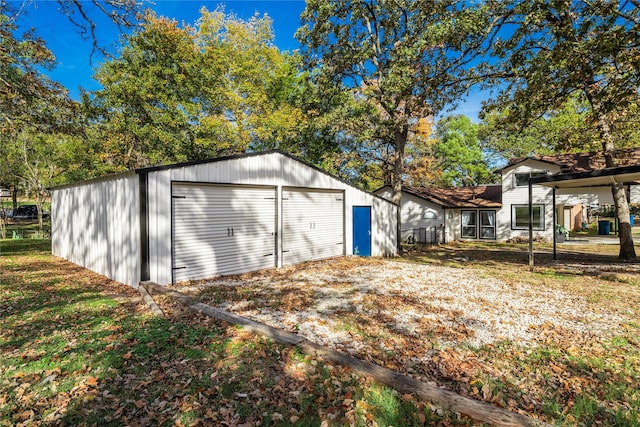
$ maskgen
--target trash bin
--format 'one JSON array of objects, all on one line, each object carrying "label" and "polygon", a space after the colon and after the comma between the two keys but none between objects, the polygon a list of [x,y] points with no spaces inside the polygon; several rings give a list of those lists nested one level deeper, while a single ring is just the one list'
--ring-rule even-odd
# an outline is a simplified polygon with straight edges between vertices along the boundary
[{"label": "trash bin", "polygon": [[630,224],[633,228],[634,224],[634,215],[630,215]]},{"label": "trash bin", "polygon": [[608,235],[610,234],[611,224],[609,220],[601,220],[599,221],[598,222],[598,235]]}]

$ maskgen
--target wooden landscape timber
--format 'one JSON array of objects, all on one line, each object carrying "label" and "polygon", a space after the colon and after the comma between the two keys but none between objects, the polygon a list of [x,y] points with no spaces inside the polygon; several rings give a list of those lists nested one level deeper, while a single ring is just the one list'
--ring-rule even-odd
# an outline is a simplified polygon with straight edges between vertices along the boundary
[{"label": "wooden landscape timber", "polygon": [[548,426],[549,424],[522,414],[504,409],[485,402],[460,395],[448,389],[423,382],[411,377],[323,346],[308,340],[294,333],[271,327],[244,317],[227,312],[196,301],[189,296],[153,282],[141,282],[140,286],[147,290],[151,294],[163,295],[176,299],[191,310],[216,319],[240,326],[247,330],[270,338],[279,343],[296,346],[306,354],[319,357],[328,362],[347,366],[403,393],[414,393],[420,400],[436,403],[444,409],[453,411],[467,416],[476,420],[499,426]]},{"label": "wooden landscape timber", "polygon": [[141,295],[143,300],[149,307],[155,316],[158,317],[164,318],[165,316],[164,312],[161,309],[145,288],[142,286],[138,286],[137,290]]}]

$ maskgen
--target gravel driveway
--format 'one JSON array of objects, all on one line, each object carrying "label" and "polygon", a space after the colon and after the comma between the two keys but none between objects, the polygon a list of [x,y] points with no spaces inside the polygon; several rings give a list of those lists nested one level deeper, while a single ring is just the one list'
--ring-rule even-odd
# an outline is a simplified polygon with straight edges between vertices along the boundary
[{"label": "gravel driveway", "polygon": [[[636,264],[616,263],[614,257],[583,263],[585,256],[577,252],[571,254],[571,262],[552,262],[547,255],[544,265],[530,272],[521,254],[473,247],[464,251],[453,245],[427,254],[408,254],[400,260],[345,257],[232,277],[182,284],[178,290],[191,294],[198,300],[282,329],[296,332],[308,339],[359,358],[467,396],[527,414],[546,414],[552,422],[573,424],[577,419],[594,420],[595,412],[585,412],[576,400],[583,399],[600,408],[602,425],[611,425],[616,417],[633,417],[637,407],[638,335],[640,312],[640,289]],[[623,390],[621,395],[610,393],[612,389]]]},{"label": "gravel driveway", "polygon": [[598,308],[581,296],[544,286],[498,279],[474,268],[459,268],[375,259],[339,258],[299,266],[201,282],[179,288],[183,292],[200,294],[204,302],[273,326],[296,332],[313,341],[354,354],[375,350],[387,352],[420,339],[425,349],[433,348],[492,345],[505,340],[534,346],[545,330],[552,329],[579,342],[590,337],[610,334],[624,320],[620,314]]}]

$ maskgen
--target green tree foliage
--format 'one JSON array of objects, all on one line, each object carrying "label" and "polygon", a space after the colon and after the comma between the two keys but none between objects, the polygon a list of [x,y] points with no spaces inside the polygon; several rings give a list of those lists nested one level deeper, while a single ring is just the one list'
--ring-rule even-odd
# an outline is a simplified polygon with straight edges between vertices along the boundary
[{"label": "green tree foliage", "polygon": [[3,137],[13,135],[27,123],[45,129],[59,125],[52,117],[52,111],[56,110],[61,102],[65,102],[66,93],[62,87],[48,78],[42,71],[53,68],[55,58],[51,52],[47,49],[43,40],[36,37],[32,31],[16,36],[17,28],[1,3],[0,5],[0,61],[1,65],[0,70],[0,132]]},{"label": "green tree foliage", "polygon": [[[309,0],[301,17],[303,26],[296,33],[303,46],[302,51],[308,69],[319,70],[316,80],[322,93],[332,94],[337,86],[350,93],[354,103],[367,105],[358,109],[369,114],[364,120],[361,114],[345,114],[340,122],[348,121],[356,125],[344,125],[345,132],[355,128],[348,140],[357,144],[356,152],[374,153],[392,164],[393,202],[400,203],[405,151],[412,123],[421,118],[434,116],[466,91],[471,81],[467,67],[484,41],[484,37],[491,27],[490,17],[484,7],[473,7],[453,1],[430,3],[407,1],[392,1]],[[398,236],[401,225],[398,219]]]},{"label": "green tree foliage", "polygon": [[[86,146],[82,128],[79,124],[79,105],[69,98],[67,90],[47,77],[45,72],[55,66],[55,56],[33,30],[21,32],[17,24],[20,15],[28,12],[31,2],[8,2],[0,0],[0,159],[0,184],[13,189],[14,209],[18,190],[36,198],[39,213],[40,233],[43,233],[42,208],[50,186],[72,179],[84,177],[82,166],[86,165],[89,151]],[[92,41],[93,51],[107,52],[98,42],[96,35],[96,23],[100,15],[105,15],[120,28],[132,26],[135,21],[139,4],[132,0],[113,0],[81,2],[58,0],[59,10],[78,30],[82,37]],[[6,230],[0,221],[0,237],[6,237]]]},{"label": "green tree foliage", "polygon": [[439,120],[436,129],[435,157],[439,159],[442,172],[439,182],[442,187],[459,186],[475,186],[482,184],[491,183],[494,178],[489,169],[478,139],[478,125],[474,123],[466,116],[456,115]]},{"label": "green tree foliage", "polygon": [[295,56],[282,53],[274,46],[270,18],[256,16],[247,21],[226,14],[220,9],[210,13],[204,8],[200,19],[194,26],[186,25],[180,27],[175,21],[149,14],[139,31],[128,37],[119,57],[104,63],[95,76],[105,89],[85,96],[85,104],[93,116],[93,139],[101,142],[97,152],[101,153],[104,163],[116,170],[162,163],[199,159],[260,149],[277,148],[290,148],[295,145],[298,124],[305,119],[297,105],[302,96],[304,81],[298,72],[298,60]]},{"label": "green tree foliage", "polygon": [[52,67],[55,59],[43,41],[30,32],[20,35],[4,4],[0,4],[3,12],[0,19],[0,95],[0,183],[13,189],[14,196],[18,188],[37,197],[42,228],[42,203],[47,194],[46,188],[54,183],[53,178],[59,176],[61,169],[66,169],[69,162],[80,150],[76,138],[72,149],[69,145],[63,150],[58,147],[60,139],[52,136],[68,135],[61,138],[66,139],[78,132],[76,117],[77,105],[69,99],[66,90],[46,76],[42,71]]},{"label": "green tree foliage", "polygon": [[202,16],[198,24],[197,42],[202,46],[206,59],[205,68],[212,62],[219,64],[222,78],[221,85],[210,88],[212,100],[216,96],[222,96],[220,105],[227,123],[234,128],[232,136],[238,151],[280,148],[289,148],[290,142],[296,139],[296,125],[303,120],[302,113],[298,106],[305,88],[304,77],[299,75],[299,58],[294,55],[280,52],[275,45],[271,19],[266,15],[262,17],[255,16],[245,21],[231,15],[225,15],[223,8],[212,12],[202,11]]},{"label": "green tree foliage", "polygon": [[42,214],[44,203],[49,195],[48,188],[68,181],[70,177],[82,167],[85,159],[84,140],[77,136],[66,133],[44,133],[28,127],[19,132],[13,144],[9,146],[8,157],[14,160],[20,167],[16,175],[28,195],[35,198],[39,216],[39,230],[41,237],[44,231]]},{"label": "green tree foliage", "polygon": [[519,123],[510,121],[508,108],[498,111],[493,111],[483,115],[479,133],[483,148],[490,150],[498,154],[505,160],[512,158],[559,153],[592,151],[601,148],[600,140],[590,121],[589,108],[585,101],[578,93],[569,98],[557,108],[553,109],[524,127]]},{"label": "green tree foliage", "polygon": [[192,157],[198,158],[198,152],[208,153],[207,138],[208,111],[215,115],[214,109],[219,105],[206,105],[201,101],[203,89],[216,84],[207,80],[200,72],[203,59],[194,42],[194,31],[191,27],[179,28],[176,22],[149,15],[140,31],[127,38],[127,42],[118,58],[105,62],[94,76],[105,89],[96,92],[91,100],[85,93],[83,100],[96,124],[91,130],[92,139],[101,143],[96,150],[102,158],[100,163],[111,164],[113,168],[125,169],[159,163],[167,159],[185,160]]},{"label": "green tree foliage", "polygon": [[[634,1],[606,1],[568,0],[547,2],[540,0],[525,2],[514,0],[497,4],[503,17],[501,32],[497,32],[492,52],[498,60],[493,63],[493,75],[500,78],[503,84],[498,98],[488,107],[506,111],[507,120],[523,127],[559,108],[575,94],[584,97],[589,108],[591,127],[600,139],[602,149],[606,152],[607,166],[615,166],[614,150],[617,142],[612,130],[618,121],[628,116],[629,112],[637,107],[640,60],[639,38],[640,30],[640,6]],[[629,221],[629,210],[623,185],[617,185],[612,187],[620,228],[620,258],[635,257]]]}]

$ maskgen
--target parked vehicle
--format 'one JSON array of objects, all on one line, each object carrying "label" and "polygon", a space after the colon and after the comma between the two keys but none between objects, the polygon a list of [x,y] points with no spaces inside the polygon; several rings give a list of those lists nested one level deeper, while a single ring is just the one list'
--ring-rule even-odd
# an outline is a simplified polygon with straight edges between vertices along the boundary
[{"label": "parked vehicle", "polygon": [[[36,205],[21,205],[15,210],[13,217],[15,219],[38,219],[38,211]],[[43,218],[47,218],[49,216],[48,212],[43,212]]]},{"label": "parked vehicle", "polygon": [[1,188],[0,189],[0,197],[11,197],[11,194],[9,189]]},{"label": "parked vehicle", "polygon": [[13,218],[13,210],[11,209],[0,209],[0,218]]}]

